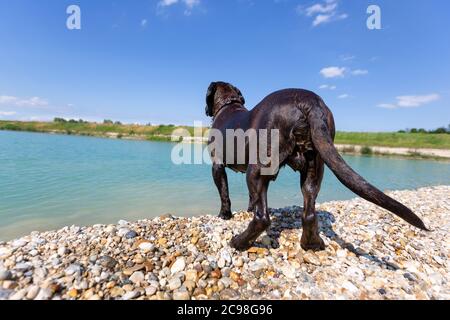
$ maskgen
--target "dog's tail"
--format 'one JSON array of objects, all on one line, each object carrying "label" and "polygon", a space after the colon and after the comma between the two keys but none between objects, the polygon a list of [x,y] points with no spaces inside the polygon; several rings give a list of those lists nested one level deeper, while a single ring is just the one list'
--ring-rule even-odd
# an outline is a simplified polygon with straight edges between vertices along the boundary
[{"label": "dog's tail", "polygon": [[333,172],[342,184],[361,197],[395,214],[417,228],[428,231],[422,220],[408,208],[402,204],[386,195],[378,189],[369,183],[352,169],[342,158],[339,154],[334,145],[327,118],[329,110],[323,101],[319,98],[318,103],[311,106],[308,117],[308,121],[311,129],[312,140],[315,148],[319,153],[321,157],[327,165]]}]

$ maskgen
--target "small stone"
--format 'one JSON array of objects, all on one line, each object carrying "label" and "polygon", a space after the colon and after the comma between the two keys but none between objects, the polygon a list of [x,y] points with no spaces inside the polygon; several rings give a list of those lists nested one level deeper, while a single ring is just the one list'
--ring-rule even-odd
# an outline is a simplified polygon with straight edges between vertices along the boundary
[{"label": "small stone", "polygon": [[172,275],[182,271],[185,269],[186,263],[184,258],[178,258],[172,266],[170,270]]},{"label": "small stone", "polygon": [[110,290],[111,297],[115,298],[123,296],[125,294],[125,290],[119,287],[115,287]]},{"label": "small stone", "polygon": [[9,300],[21,300],[25,297],[26,293],[26,289],[21,289],[23,290],[20,290],[10,296],[9,295]]},{"label": "small stone", "polygon": [[20,272],[24,272],[30,269],[31,269],[32,265],[29,263],[18,263],[17,265],[16,263],[15,270],[16,270]]},{"label": "small stone", "polygon": [[158,244],[161,246],[165,246],[167,243],[167,239],[165,238],[162,238],[158,239]]},{"label": "small stone", "polygon": [[130,281],[137,285],[138,285],[144,281],[145,276],[143,272],[139,271],[135,272],[134,272],[129,279],[130,279]]},{"label": "small stone", "polygon": [[13,276],[11,272],[12,271],[6,270],[0,270],[0,281],[9,280],[11,280]]},{"label": "small stone", "polygon": [[19,240],[14,240],[11,245],[11,246],[15,248],[19,248],[23,247],[28,244],[28,241],[27,241],[23,239],[17,239]]},{"label": "small stone", "polygon": [[153,286],[150,286],[146,288],[145,291],[145,292],[147,296],[151,296],[155,295],[156,291],[157,293],[157,288]]},{"label": "small stone", "polygon": [[342,289],[343,288],[354,294],[355,293],[359,291],[359,290],[354,284],[349,281],[345,281],[342,285]]},{"label": "small stone", "polygon": [[211,275],[212,278],[220,279],[222,276],[221,271],[218,269],[214,270],[213,270],[210,275]]},{"label": "small stone", "polygon": [[111,234],[115,232],[116,230],[115,226],[111,225],[109,225],[105,228],[105,232],[109,234]]},{"label": "small stone", "polygon": [[410,273],[404,273],[404,275],[403,276],[410,281],[415,282],[417,281],[417,278]]},{"label": "small stone", "polygon": [[349,267],[346,272],[345,274],[349,277],[353,279],[357,279],[359,281],[363,281],[365,277],[364,274],[361,269],[360,269],[356,267]]},{"label": "small stone", "polygon": [[338,249],[336,253],[337,257],[339,258],[343,258],[347,257],[347,251],[342,249]]},{"label": "small stone", "polygon": [[281,271],[286,278],[291,279],[295,279],[296,277],[296,271],[294,267],[293,267],[289,264],[285,264],[282,268],[281,266]]},{"label": "small stone", "polygon": [[148,242],[143,242],[138,246],[140,250],[144,253],[147,253],[153,251],[155,247],[152,243]]},{"label": "small stone", "polygon": [[221,269],[225,267],[226,263],[225,259],[221,258],[218,260],[218,267],[221,268]]},{"label": "small stone", "polygon": [[123,270],[123,274],[127,276],[130,276],[137,271],[139,271],[145,268],[144,264],[138,264],[130,268]]},{"label": "small stone", "polygon": [[182,284],[180,279],[178,278],[171,278],[173,279],[169,280],[168,287],[171,291],[175,290],[181,287]]},{"label": "small stone", "polygon": [[189,292],[184,290],[180,290],[182,291],[175,291],[173,294],[173,300],[190,300],[191,298]]},{"label": "small stone", "polygon": [[137,291],[131,291],[126,293],[122,296],[123,301],[124,300],[129,300],[134,299],[140,296],[140,293]]},{"label": "small stone", "polygon": [[32,285],[28,290],[26,297],[27,299],[31,300],[35,299],[38,294],[40,289],[39,286],[35,285]]},{"label": "small stone", "polygon": [[304,254],[303,257],[304,262],[314,265],[319,266],[321,265],[321,261],[320,260],[317,256],[317,255],[312,252],[308,252]]},{"label": "small stone", "polygon": [[438,256],[433,256],[433,258],[438,264],[443,265],[444,265],[444,262],[442,258]]},{"label": "small stone", "polygon": [[53,295],[53,293],[51,289],[49,288],[41,288],[39,292],[35,298],[34,300],[49,300]]},{"label": "small stone", "polygon": [[198,278],[198,274],[196,270],[190,269],[192,270],[187,270],[185,273],[186,281],[190,281],[197,282]]},{"label": "small stone", "polygon": [[128,239],[132,239],[138,236],[138,234],[133,230],[130,231],[125,234],[125,238]]},{"label": "small stone", "polygon": [[236,259],[233,262],[234,266],[237,267],[242,267],[244,264],[244,260],[240,257]]},{"label": "small stone", "polygon": [[223,300],[231,300],[236,299],[239,295],[236,290],[230,289],[224,289],[220,294],[220,298]]},{"label": "small stone", "polygon": [[81,273],[82,268],[81,267],[81,266],[77,264],[73,264],[71,265],[65,269],[65,273],[68,277],[69,276],[73,275],[77,273]]},{"label": "small stone", "polygon": [[113,258],[109,256],[101,256],[98,260],[98,262],[101,266],[105,268],[112,269],[116,266],[118,262]]},{"label": "small stone", "polygon": [[232,272],[230,273],[230,277],[233,281],[237,282],[238,281],[240,277],[239,274],[235,273],[236,272]]},{"label": "small stone", "polygon": [[272,243],[272,239],[268,236],[266,235],[262,237],[261,242],[264,246],[269,247],[271,247]]},{"label": "small stone", "polygon": [[62,247],[58,248],[58,252],[57,250],[58,255],[62,257],[63,256],[67,254],[65,253],[69,253],[69,250],[65,247]]},{"label": "small stone", "polygon": [[190,280],[186,280],[183,284],[184,288],[185,286],[186,288],[189,292],[191,292],[195,289],[196,285],[196,283],[195,282]]},{"label": "small stone", "polygon": [[76,298],[78,295],[78,290],[77,290],[73,288],[74,289],[69,290],[68,293],[67,293],[70,298]]}]

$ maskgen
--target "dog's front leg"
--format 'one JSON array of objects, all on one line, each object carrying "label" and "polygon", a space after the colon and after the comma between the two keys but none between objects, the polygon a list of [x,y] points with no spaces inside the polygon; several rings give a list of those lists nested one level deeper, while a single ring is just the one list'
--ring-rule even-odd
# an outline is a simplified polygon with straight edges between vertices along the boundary
[{"label": "dog's front leg", "polygon": [[227,175],[225,170],[225,166],[221,164],[214,164],[212,168],[212,172],[214,181],[218,189],[221,200],[221,209],[219,215],[219,217],[225,220],[228,220],[232,218],[231,206],[231,202],[229,196],[228,184]]}]

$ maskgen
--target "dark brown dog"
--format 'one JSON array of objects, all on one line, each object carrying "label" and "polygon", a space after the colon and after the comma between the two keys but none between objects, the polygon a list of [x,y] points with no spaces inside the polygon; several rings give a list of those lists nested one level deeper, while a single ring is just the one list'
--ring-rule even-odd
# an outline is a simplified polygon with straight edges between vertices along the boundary
[{"label": "dark brown dog", "polygon": [[[253,110],[249,111],[244,107],[245,101],[240,90],[230,84],[222,82],[213,82],[208,89],[206,100],[206,115],[214,118],[212,128],[220,130],[224,136],[227,129],[260,129],[279,129],[279,160],[280,168],[287,165],[301,174],[301,188],[304,200],[302,219],[303,231],[300,245],[306,250],[323,250],[325,246],[319,235],[318,221],[315,211],[315,201],[320,189],[325,163],[345,186],[363,198],[394,213],[417,228],[427,230],[422,220],[409,209],[371,185],[348,166],[334,147],[335,126],[332,113],[319,96],[309,91],[298,89],[286,89],[271,94],[258,104]],[[248,210],[254,212],[254,218],[244,232],[231,240],[231,246],[239,250],[246,250],[270,224],[270,220],[267,202],[267,192],[270,181],[275,180],[278,173],[270,176],[260,174],[263,164],[228,164],[225,149],[219,162],[213,158],[213,177],[221,198],[220,217],[231,220],[232,216],[226,171],[226,167],[238,172],[246,173],[250,202]]]}]

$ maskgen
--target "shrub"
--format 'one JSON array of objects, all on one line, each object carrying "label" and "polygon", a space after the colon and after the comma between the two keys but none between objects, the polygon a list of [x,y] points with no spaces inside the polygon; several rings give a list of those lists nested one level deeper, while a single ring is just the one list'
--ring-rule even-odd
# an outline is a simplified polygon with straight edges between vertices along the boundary
[{"label": "shrub", "polygon": [[5,124],[2,129],[2,130],[19,131],[21,130],[20,126],[13,124]]},{"label": "shrub", "polygon": [[367,146],[365,146],[361,148],[361,154],[364,155],[371,155],[373,154],[373,150],[369,147]]}]

